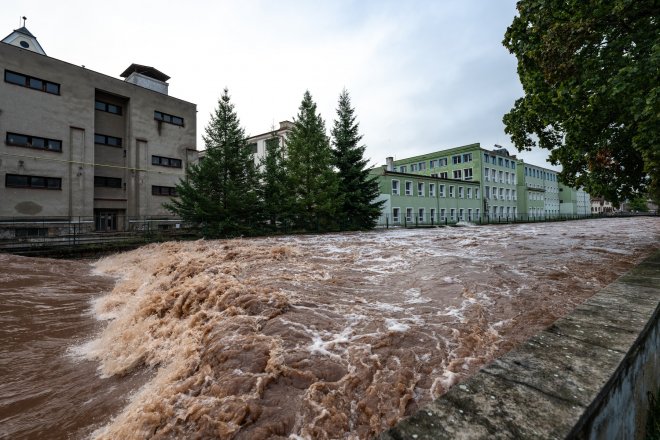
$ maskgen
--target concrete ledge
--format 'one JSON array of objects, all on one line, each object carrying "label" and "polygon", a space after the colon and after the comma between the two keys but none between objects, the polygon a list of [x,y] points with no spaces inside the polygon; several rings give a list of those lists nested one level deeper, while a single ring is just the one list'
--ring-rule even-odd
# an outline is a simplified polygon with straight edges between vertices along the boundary
[{"label": "concrete ledge", "polygon": [[380,440],[425,439],[515,439],[528,438],[559,439],[643,438],[648,410],[647,392],[657,392],[660,382],[660,263],[660,250],[578,307],[571,313],[480,371],[465,382],[453,387],[444,395],[380,436]]}]

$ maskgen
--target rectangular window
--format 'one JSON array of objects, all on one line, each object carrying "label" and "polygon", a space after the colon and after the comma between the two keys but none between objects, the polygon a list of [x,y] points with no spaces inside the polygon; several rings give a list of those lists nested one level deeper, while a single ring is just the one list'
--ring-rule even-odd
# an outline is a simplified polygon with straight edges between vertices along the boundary
[{"label": "rectangular window", "polygon": [[488,153],[484,153],[484,162],[486,163],[490,163],[490,157]]},{"label": "rectangular window", "polygon": [[400,208],[396,207],[398,208],[392,208],[392,219],[393,223],[397,223],[400,222]]},{"label": "rectangular window", "polygon": [[123,179],[119,178],[100,176],[94,176],[94,185],[95,187],[118,188],[122,188],[122,180]]},{"label": "rectangular window", "polygon": [[503,188],[499,188],[499,198],[502,200],[504,200],[504,193]]},{"label": "rectangular window", "polygon": [[448,177],[448,173],[446,172],[443,172],[439,173],[439,178],[443,179],[447,179]]},{"label": "rectangular window", "polygon": [[464,187],[460,186],[458,188],[458,197],[460,198],[464,198]]},{"label": "rectangular window", "polygon": [[440,211],[440,220],[443,221],[445,220],[446,214],[446,210],[445,208],[441,208]]},{"label": "rectangular window", "polygon": [[480,218],[480,210],[478,207],[475,211],[475,220],[479,220]]},{"label": "rectangular window", "polygon": [[498,176],[499,174],[499,183],[503,183],[504,181],[504,176],[503,178],[504,174],[503,171],[499,171]]},{"label": "rectangular window", "polygon": [[404,173],[408,172],[407,171],[407,167],[404,165],[403,165],[399,167],[399,172]]},{"label": "rectangular window", "polygon": [[505,194],[506,200],[511,200],[510,193],[510,189],[506,189]]},{"label": "rectangular window", "polygon": [[434,208],[430,208],[430,216],[431,221],[435,221],[438,220],[434,217],[436,217],[436,209]]},{"label": "rectangular window", "polygon": [[455,220],[455,212],[456,212],[454,208],[453,207],[450,211],[450,218],[452,221]]},{"label": "rectangular window", "polygon": [[399,181],[397,180],[392,180],[392,194],[395,195],[399,195],[400,193],[400,188]]},{"label": "rectangular window", "polygon": [[490,169],[485,167],[484,172],[485,181],[489,181],[490,179],[490,175],[489,177]]},{"label": "rectangular window", "polygon": [[425,209],[423,208],[419,208],[418,211],[418,221],[421,223],[423,223],[425,218]]},{"label": "rectangular window", "polygon": [[472,188],[470,187],[469,186],[466,190],[466,195],[468,199],[471,199],[472,197]]},{"label": "rectangular window", "polygon": [[417,186],[418,196],[423,197],[425,196],[424,187],[424,183],[420,182],[418,182]]},{"label": "rectangular window", "polygon": [[95,109],[101,111],[111,113],[117,115],[121,115],[122,113],[122,107],[117,105],[98,100],[96,100],[95,103]]},{"label": "rectangular window", "polygon": [[467,210],[467,219],[468,221],[472,221],[472,210],[473,209],[469,208]]},{"label": "rectangular window", "polygon": [[423,171],[426,170],[426,162],[420,162],[418,163],[419,171]]},{"label": "rectangular window", "polygon": [[436,190],[435,192],[436,186],[436,184],[434,183],[430,183],[429,186],[429,196],[431,197],[435,197],[436,195]]},{"label": "rectangular window", "polygon": [[508,185],[510,183],[509,180],[509,172],[505,172],[505,181]]},{"label": "rectangular window", "polygon": [[449,188],[449,197],[452,198],[454,197],[454,186],[450,185]]},{"label": "rectangular window", "polygon": [[510,162],[507,158],[505,161],[505,167],[508,168],[509,168],[509,164]]},{"label": "rectangular window", "polygon": [[467,153],[462,155],[462,159],[464,163],[473,161],[472,160],[472,153]]},{"label": "rectangular window", "polygon": [[164,186],[160,186],[152,185],[152,195],[165,196],[177,196],[176,188],[174,187]]},{"label": "rectangular window", "polygon": [[511,167],[514,171],[516,168],[516,163],[513,161],[511,161]]},{"label": "rectangular window", "polygon": [[442,167],[443,166],[447,166],[448,162],[448,160],[445,156],[445,158],[442,158],[438,159],[438,166]]},{"label": "rectangular window", "polygon": [[25,135],[14,133],[7,133],[6,138],[6,145],[31,148],[49,151],[62,152],[62,141],[60,140],[49,139],[35,136]]},{"label": "rectangular window", "polygon": [[52,94],[59,95],[60,93],[60,85],[56,83],[48,81],[11,71],[5,70],[4,76],[5,82],[32,89]]},{"label": "rectangular window", "polygon": [[184,119],[181,117],[172,115],[159,111],[154,111],[154,119],[160,121],[180,126],[184,126]]},{"label": "rectangular window", "polygon": [[152,165],[176,168],[182,168],[182,159],[164,157],[160,156],[152,155]]},{"label": "rectangular window", "polygon": [[406,209],[406,221],[408,222],[412,222],[413,220],[413,208],[409,208],[411,207],[407,208]]},{"label": "rectangular window", "polygon": [[16,238],[31,237],[44,237],[48,236],[48,228],[16,228],[14,231]]},{"label": "rectangular window", "polygon": [[457,164],[461,163],[461,155],[455,155],[457,156],[452,156],[452,162],[453,164]]},{"label": "rectangular window", "polygon": [[5,187],[10,188],[27,188],[38,189],[61,190],[62,179],[60,178],[25,175],[6,174],[5,179]]},{"label": "rectangular window", "polygon": [[418,169],[417,164],[411,164],[410,166],[411,172],[415,172],[419,170]]},{"label": "rectangular window", "polygon": [[460,180],[462,177],[462,171],[460,170],[454,170],[453,173],[453,178],[456,179]]},{"label": "rectangular window", "polygon": [[258,147],[257,143],[251,143],[247,145],[247,149],[253,154],[257,154],[258,152]]},{"label": "rectangular window", "polygon": [[466,181],[472,180],[473,176],[473,172],[472,168],[468,168],[463,170],[464,178],[464,180],[468,180]]},{"label": "rectangular window", "polygon": [[116,147],[122,147],[122,139],[117,137],[106,135],[95,133],[94,140],[95,144],[106,145]]},{"label": "rectangular window", "polygon": [[479,188],[475,188],[475,199],[479,199],[480,197],[480,195]]},{"label": "rectangular window", "polygon": [[412,196],[412,182],[410,181],[406,181],[405,184],[405,195],[408,196]]},{"label": "rectangular window", "polygon": [[498,164],[499,166],[503,166],[503,158],[499,157],[501,158],[498,158]]},{"label": "rectangular window", "polygon": [[439,185],[439,196],[441,197],[445,197],[445,185],[441,185],[443,184]]},{"label": "rectangular window", "polygon": [[491,169],[491,180],[494,182],[496,182],[496,171],[495,169]]},{"label": "rectangular window", "polygon": [[430,169],[432,169],[436,168],[437,164],[437,160],[430,160],[429,165]]},{"label": "rectangular window", "polygon": [[489,186],[485,186],[484,188],[485,192],[485,197],[486,199],[490,199],[490,188]]}]

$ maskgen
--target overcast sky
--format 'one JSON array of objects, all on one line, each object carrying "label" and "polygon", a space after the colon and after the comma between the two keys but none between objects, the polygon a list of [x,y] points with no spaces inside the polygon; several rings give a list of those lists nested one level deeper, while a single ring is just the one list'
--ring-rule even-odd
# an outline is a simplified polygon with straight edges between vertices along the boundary
[{"label": "overcast sky", "polygon": [[[37,0],[2,4],[3,37],[21,25],[20,16],[28,16],[26,27],[35,35],[49,56],[116,77],[132,63],[150,65],[171,76],[169,94],[197,104],[198,149],[204,149],[201,135],[224,87],[228,87],[242,123],[249,135],[264,133],[283,120],[295,118],[305,89],[309,89],[330,131],[339,94],[344,87],[350,92],[367,149],[366,154],[373,165],[383,164],[386,156],[401,158],[477,142],[489,149],[497,143],[515,152],[500,120],[522,93],[516,70],[516,60],[501,44],[505,30],[516,13],[514,0],[441,0],[417,1],[361,0],[305,1],[299,0],[255,1],[113,1]],[[546,163],[547,151],[520,152],[518,156],[533,164],[554,168]]]}]

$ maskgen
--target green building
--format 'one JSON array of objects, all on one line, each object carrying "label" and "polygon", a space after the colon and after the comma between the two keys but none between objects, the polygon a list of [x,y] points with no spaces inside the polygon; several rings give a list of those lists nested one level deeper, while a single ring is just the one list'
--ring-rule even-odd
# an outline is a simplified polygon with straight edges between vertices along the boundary
[{"label": "green building", "polygon": [[551,170],[529,164],[522,164],[518,170],[518,192],[521,196],[519,200],[519,212],[528,216],[533,219],[548,218],[552,218],[557,217],[560,213],[559,185],[557,173],[556,171]]}]

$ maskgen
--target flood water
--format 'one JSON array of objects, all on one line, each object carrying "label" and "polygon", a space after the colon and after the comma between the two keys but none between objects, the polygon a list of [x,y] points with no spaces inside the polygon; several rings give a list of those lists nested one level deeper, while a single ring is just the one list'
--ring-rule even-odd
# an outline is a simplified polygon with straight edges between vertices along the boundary
[{"label": "flood water", "polygon": [[0,438],[118,438],[366,439],[382,431],[566,313],[660,247],[660,221],[654,217],[532,224],[387,231],[342,234],[157,244],[90,262],[0,256]]}]

